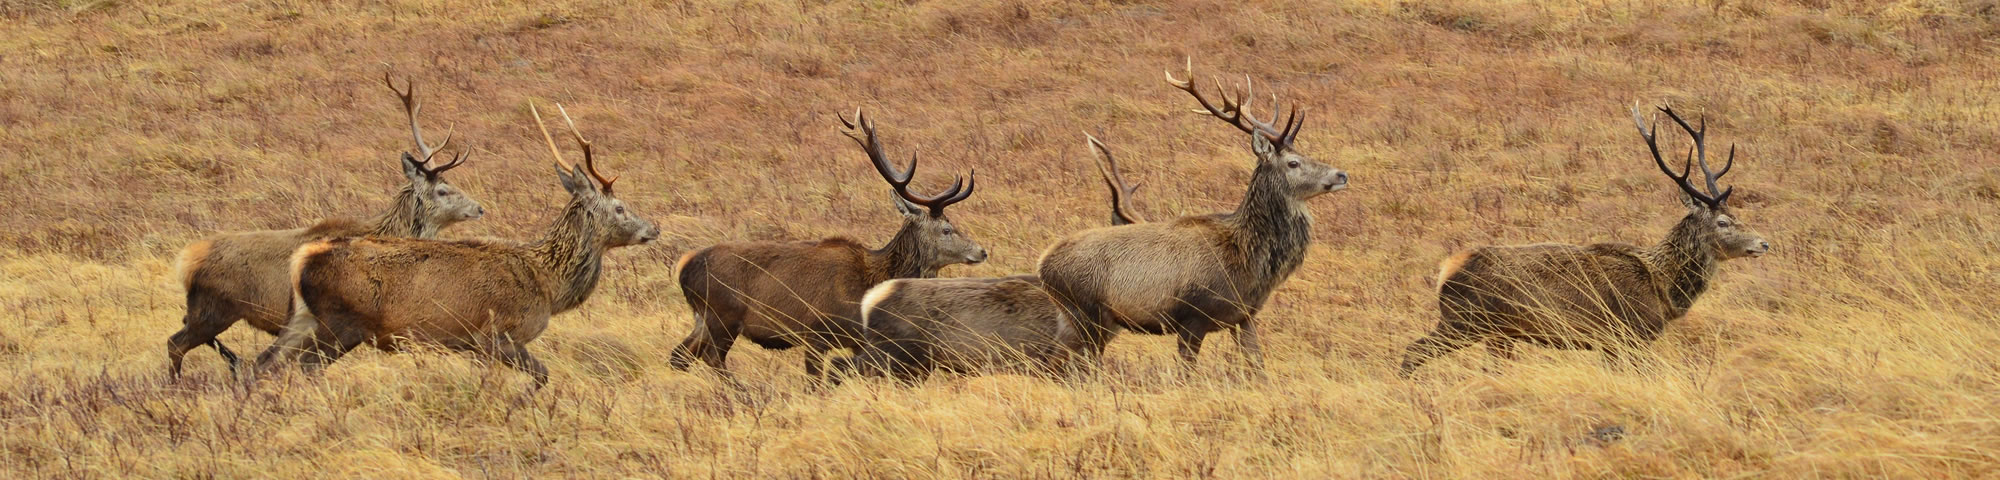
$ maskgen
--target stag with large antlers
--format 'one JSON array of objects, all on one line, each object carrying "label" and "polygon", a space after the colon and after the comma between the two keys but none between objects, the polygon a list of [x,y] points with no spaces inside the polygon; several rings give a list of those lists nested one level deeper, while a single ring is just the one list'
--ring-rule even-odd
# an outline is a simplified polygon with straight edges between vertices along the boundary
[{"label": "stag with large antlers", "polygon": [[[1494,358],[1511,361],[1517,341],[1559,349],[1598,349],[1610,360],[1617,360],[1657,338],[1669,323],[1683,316],[1716,278],[1721,261],[1765,255],[1770,244],[1745,225],[1726,203],[1734,188],[1718,189],[1718,180],[1733,167],[1734,145],[1722,172],[1712,171],[1706,161],[1706,122],[1695,128],[1668,107],[1659,108],[1691,138],[1693,144],[1681,172],[1676,174],[1662,155],[1655,133],[1635,107],[1633,119],[1659,170],[1674,182],[1688,211],[1663,240],[1650,247],[1613,243],[1588,245],[1548,244],[1480,247],[1454,255],[1440,265],[1438,292],[1441,319],[1431,333],[1408,346],[1399,374],[1407,376],[1433,358],[1483,341]],[[1704,175],[1705,191],[1689,181],[1695,167]]]},{"label": "stag with large antlers", "polygon": [[455,155],[452,161],[442,165],[431,165],[432,158],[450,141],[450,135],[436,146],[425,143],[418,121],[419,104],[414,99],[415,84],[411,82],[407,90],[396,88],[385,73],[384,80],[403,103],[420,158],[404,152],[401,161],[405,182],[388,209],[368,219],[329,219],[308,228],[230,233],[209,237],[188,246],[180,254],[179,278],[186,291],[186,311],[182,328],[168,339],[169,374],[178,378],[186,352],[207,344],[224,357],[233,373],[241,365],[238,357],[216,337],[241,320],[257,329],[275,335],[283,328],[291,290],[286,270],[291,252],[314,239],[359,236],[431,238],[446,226],[483,216],[483,207],[442,178],[445,172],[462,164],[469,154]]},{"label": "stag with large antlers", "polygon": [[[869,290],[863,299],[861,308],[868,345],[842,368],[867,375],[888,375],[910,382],[936,370],[970,373],[1013,371],[1045,375],[1062,375],[1088,348],[1074,322],[1046,291],[1040,278],[1032,274],[995,278],[941,278],[889,280]],[[1138,186],[1125,183],[1115,158],[1103,143],[1086,133],[1088,146],[1097,156],[1096,168],[1110,192],[1111,226],[1143,222],[1129,203]]]},{"label": "stag with large antlers", "polygon": [[864,150],[878,174],[893,187],[895,209],[903,216],[903,225],[884,247],[872,250],[853,240],[839,237],[813,241],[724,243],[689,252],[677,261],[678,280],[694,316],[693,331],[673,352],[670,365],[683,370],[697,359],[716,369],[724,369],[728,352],[739,336],[773,350],[805,345],[807,353],[805,368],[809,376],[820,377],[828,350],[859,347],[862,333],[858,303],[869,288],[889,279],[934,277],[948,265],[980,263],[988,253],[951,222],[944,209],[970,197],[976,186],[976,174],[959,180],[942,193],[930,197],[913,193],[908,188],[917,165],[914,154],[908,168],[897,170],[884,153],[873,122],[858,110],[854,121],[840,117],[845,133]]},{"label": "stag with large antlers", "polygon": [[396,350],[409,341],[473,353],[531,374],[537,387],[547,383],[547,371],[525,348],[547,328],[550,317],[576,308],[590,296],[599,282],[604,254],[609,249],[646,243],[659,237],[659,228],[632,212],[610,192],[613,180],[599,175],[591,143],[583,138],[561,105],[557,106],[584,156],[581,167],[565,161],[532,104],[531,111],[554,158],[560,182],[571,198],[540,238],[526,242],[486,241],[446,241],[382,238],[342,238],[313,242],[298,249],[290,259],[294,291],[293,316],[276,343],[259,358],[260,371],[296,360],[309,371],[324,366],[364,342],[386,350]]},{"label": "stag with large antlers", "polygon": [[[1348,174],[1297,152],[1295,140],[1303,125],[1303,114],[1294,107],[1281,128],[1254,117],[1249,108],[1250,87],[1233,99],[1225,92],[1220,102],[1211,102],[1195,84],[1190,61],[1185,82],[1167,74],[1167,83],[1193,96],[1202,109],[1196,111],[1223,120],[1248,135],[1256,161],[1247,194],[1235,211],[1150,223],[1107,227],[1076,233],[1050,247],[1039,261],[1039,274],[1048,289],[1076,320],[1095,356],[1100,354],[1114,332],[1123,329],[1150,334],[1177,335],[1182,363],[1192,367],[1205,337],[1216,330],[1233,329],[1240,349],[1254,368],[1262,369],[1262,357],[1255,318],[1271,293],[1302,264],[1310,241],[1312,217],[1304,202],[1315,197],[1344,189],[1348,184]],[[1274,105],[1273,120],[1282,108]]]}]

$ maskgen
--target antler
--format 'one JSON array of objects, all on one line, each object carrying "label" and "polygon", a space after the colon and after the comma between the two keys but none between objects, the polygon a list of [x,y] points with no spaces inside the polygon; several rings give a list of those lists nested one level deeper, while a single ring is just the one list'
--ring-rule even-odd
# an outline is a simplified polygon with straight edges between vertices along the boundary
[{"label": "antler", "polygon": [[[1701,120],[1701,125],[1698,129],[1682,119],[1669,106],[1656,107],[1666,114],[1692,138],[1693,143],[1680,174],[1676,175],[1664,160],[1656,140],[1657,119],[1653,123],[1653,128],[1649,128],[1636,105],[1632,108],[1634,123],[1648,146],[1657,166],[1691,197],[1712,208],[1720,208],[1733,191],[1733,186],[1719,190],[1717,181],[1733,167],[1735,145],[1731,145],[1728,159],[1722,172],[1711,171],[1706,162],[1705,134],[1706,130],[1705,118]],[[1704,174],[1707,193],[1702,192],[1688,181],[1696,164]]]},{"label": "antler", "polygon": [[[612,185],[617,178],[607,180],[595,170],[592,144],[581,136],[579,132],[561,104],[557,104],[558,108],[570,130],[574,139],[578,142],[584,154],[584,170],[600,184],[602,192],[608,195],[612,192]],[[545,124],[533,102],[530,102],[531,113],[534,117],[538,127],[558,166],[567,174],[576,171],[576,167],[565,160],[546,128]]]},{"label": "antler", "polygon": [[1104,144],[1086,131],[1085,134],[1090,148],[1099,156],[1103,158],[1103,162],[1093,162],[1099,171],[1102,179],[1111,192],[1112,206],[1115,224],[1130,224],[1143,222],[1130,206],[1128,201],[1140,185],[1129,185],[1123,180],[1115,159]]},{"label": "antler", "polygon": [[970,196],[976,187],[976,169],[971,172],[969,182],[966,177],[958,177],[949,189],[939,194],[927,197],[914,194],[907,189],[917,165],[917,158],[913,152],[908,169],[900,171],[890,164],[881,147],[874,124],[857,108],[855,121],[849,121],[844,115],[836,114],[845,129],[842,133],[855,141],[867,153],[878,172],[892,187],[899,196],[909,202],[927,207],[933,216],[942,215],[944,208],[964,200]]},{"label": "antler", "polygon": [[[450,127],[446,137],[438,144],[434,146],[428,144],[424,141],[422,132],[417,119],[422,106],[414,100],[414,94],[415,88],[413,79],[406,79],[407,89],[399,89],[395,87],[389,73],[384,72],[384,83],[399,97],[408,115],[412,134],[419,151],[419,155],[422,163],[428,164],[437,152],[448,145],[455,132],[455,126]],[[452,165],[456,166],[456,160]]]},{"label": "antler", "polygon": [[[1246,75],[1244,89],[1240,97],[1233,98],[1226,90],[1218,90],[1222,95],[1220,108],[1201,94],[1195,83],[1190,56],[1184,74],[1189,79],[1179,80],[1172,76],[1170,71],[1164,72],[1167,83],[1192,95],[1204,109],[1194,112],[1210,115],[1230,123],[1246,133],[1260,134],[1280,149],[1289,147],[1302,127],[1304,120],[1302,109],[1294,106],[1286,117],[1285,126],[1281,129],[1269,122],[1256,119],[1250,108],[1254,98],[1254,89],[1250,78]],[[1272,100],[1274,105],[1271,118],[1275,120],[1279,114],[1285,110],[1273,93]]]},{"label": "antler", "polygon": [[601,184],[603,193],[608,194],[612,193],[612,185],[619,178],[615,177],[608,179],[601,175],[595,167],[592,144],[581,136],[573,121],[567,114],[563,106],[559,102],[557,106],[574,138],[579,144],[584,154],[584,165],[587,173]]}]

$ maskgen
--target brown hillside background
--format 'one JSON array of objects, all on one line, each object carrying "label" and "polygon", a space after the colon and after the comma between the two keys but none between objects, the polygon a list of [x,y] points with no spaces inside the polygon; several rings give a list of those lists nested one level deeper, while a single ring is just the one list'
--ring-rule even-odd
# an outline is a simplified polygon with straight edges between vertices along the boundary
[{"label": "brown hillside background", "polygon": [[[1548,1],[596,1],[567,5],[426,1],[2,1],[0,16],[0,450],[0,477],[889,477],[1278,477],[1992,477],[2000,472],[2000,123],[2000,4],[1992,0]],[[1160,80],[1191,56],[1202,81],[1250,79],[1309,110],[1300,150],[1352,174],[1353,188],[1313,200],[1315,247],[1262,313],[1270,376],[1251,379],[1231,341],[1212,340],[1196,371],[1179,370],[1168,337],[1125,335],[1114,341],[1101,379],[1067,383],[1017,376],[943,376],[913,387],[877,381],[814,389],[800,371],[801,354],[740,345],[730,361],[742,385],[665,365],[690,323],[670,266],[681,252],[714,242],[844,235],[879,245],[897,226],[888,191],[832,117],[861,106],[877,118],[891,155],[921,154],[917,186],[930,191],[977,167],[979,191],[951,214],[994,258],[946,276],[989,276],[1031,271],[1042,247],[1110,217],[1081,132],[1109,142],[1140,189],[1139,208],[1155,219],[1233,209],[1254,164],[1244,134],[1189,111],[1193,101]],[[295,376],[243,391],[210,349],[191,353],[189,379],[165,380],[164,339],[179,327],[182,293],[170,278],[177,249],[210,233],[303,226],[323,217],[373,214],[402,180],[394,156],[410,147],[400,107],[381,82],[383,72],[416,78],[432,141],[455,125],[454,149],[476,154],[447,177],[487,206],[488,217],[447,230],[444,237],[531,238],[565,201],[526,105],[563,103],[595,144],[624,201],[665,229],[661,243],[612,251],[598,294],[531,346],[554,370],[551,387],[525,397],[526,376],[450,354],[357,352],[316,378]],[[1657,364],[1632,371],[1607,368],[1595,354],[1528,349],[1520,362],[1492,369],[1479,347],[1447,357],[1408,382],[1393,375],[1403,347],[1435,322],[1434,265],[1455,250],[1489,243],[1657,241],[1684,211],[1631,126],[1632,105],[1664,103],[1709,120],[1712,149],[1740,148],[1732,182],[1741,216],[1775,245],[1772,256],[1725,263],[1718,285],[1649,349]],[[270,338],[241,324],[222,340],[253,356]],[[1687,139],[1666,129],[1665,148],[1679,153]]]}]

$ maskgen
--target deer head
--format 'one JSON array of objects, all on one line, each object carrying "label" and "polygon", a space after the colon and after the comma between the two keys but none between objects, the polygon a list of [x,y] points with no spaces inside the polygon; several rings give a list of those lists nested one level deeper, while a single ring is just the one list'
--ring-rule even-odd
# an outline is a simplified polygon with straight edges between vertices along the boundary
[{"label": "deer head", "polygon": [[[1682,224],[1694,229],[1702,239],[1697,246],[1708,249],[1717,258],[1725,260],[1746,257],[1760,257],[1769,251],[1770,245],[1762,236],[1741,222],[1726,202],[1733,192],[1733,186],[1719,189],[1718,180],[1733,168],[1735,146],[1731,145],[1726,165],[1720,172],[1712,171],[1707,164],[1705,143],[1706,123],[1702,118],[1699,127],[1692,126],[1668,107],[1658,108],[1691,137],[1693,142],[1680,173],[1676,174],[1663,158],[1655,134],[1657,119],[1651,128],[1635,106],[1632,113],[1635,124],[1646,143],[1659,170],[1671,179],[1682,191],[1682,203],[1690,210]],[[1704,173],[1705,190],[1696,187],[1689,178],[1695,165]]]},{"label": "deer head", "polygon": [[[1223,90],[1220,102],[1213,102],[1204,96],[1196,85],[1190,58],[1185,71],[1186,80],[1175,79],[1168,71],[1165,78],[1169,84],[1192,95],[1203,108],[1194,112],[1213,116],[1230,124],[1251,136],[1251,150],[1259,160],[1256,176],[1281,174],[1289,199],[1302,200],[1344,189],[1348,184],[1348,176],[1344,171],[1319,162],[1294,150],[1294,142],[1303,125],[1304,116],[1299,107],[1291,108],[1282,129],[1268,121],[1256,119],[1251,111],[1251,104],[1254,100],[1253,86],[1246,75],[1244,89],[1236,97]],[[1273,109],[1270,119],[1275,120],[1284,109],[1272,94]]]},{"label": "deer head", "polygon": [[571,164],[564,159],[546,129],[537,109],[530,103],[531,111],[557,165],[557,172],[562,185],[571,195],[572,199],[566,211],[581,215],[585,222],[592,225],[597,245],[608,248],[641,244],[657,239],[661,233],[658,227],[630,211],[623,202],[613,196],[612,187],[617,178],[604,178],[595,167],[593,145],[582,136],[562,106],[558,104],[558,109],[583,154],[583,162],[581,166]]},{"label": "deer head", "polygon": [[427,216],[427,220],[440,227],[463,221],[480,218],[484,212],[480,204],[444,180],[443,173],[460,165],[469,157],[469,153],[455,154],[451,161],[442,165],[432,166],[433,157],[448,144],[456,130],[448,131],[447,135],[437,146],[430,145],[424,140],[418,117],[422,105],[414,100],[415,85],[413,81],[407,79],[408,89],[397,89],[389,75],[385,73],[384,82],[400,99],[408,117],[411,131],[420,159],[406,151],[401,158],[404,176],[409,180],[409,189],[419,200],[419,204],[428,207],[422,214]]},{"label": "deer head", "polygon": [[976,169],[967,177],[957,178],[951,187],[938,195],[924,196],[909,191],[908,185],[918,164],[914,153],[908,168],[899,170],[891,164],[883,151],[873,122],[857,108],[855,120],[851,122],[844,116],[837,115],[845,129],[842,133],[854,140],[869,156],[878,173],[893,187],[895,209],[906,218],[899,236],[914,233],[920,262],[929,272],[954,264],[978,264],[988,257],[987,251],[954,225],[945,213],[945,208],[969,198],[976,186]]}]

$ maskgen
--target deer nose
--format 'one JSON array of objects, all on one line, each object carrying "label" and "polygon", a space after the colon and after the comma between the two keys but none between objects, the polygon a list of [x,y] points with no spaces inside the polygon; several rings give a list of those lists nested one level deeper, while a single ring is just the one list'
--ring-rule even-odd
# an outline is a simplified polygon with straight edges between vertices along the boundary
[{"label": "deer nose", "polygon": [[988,251],[982,248],[973,255],[968,257],[969,263],[976,264],[985,261],[988,257]]}]

